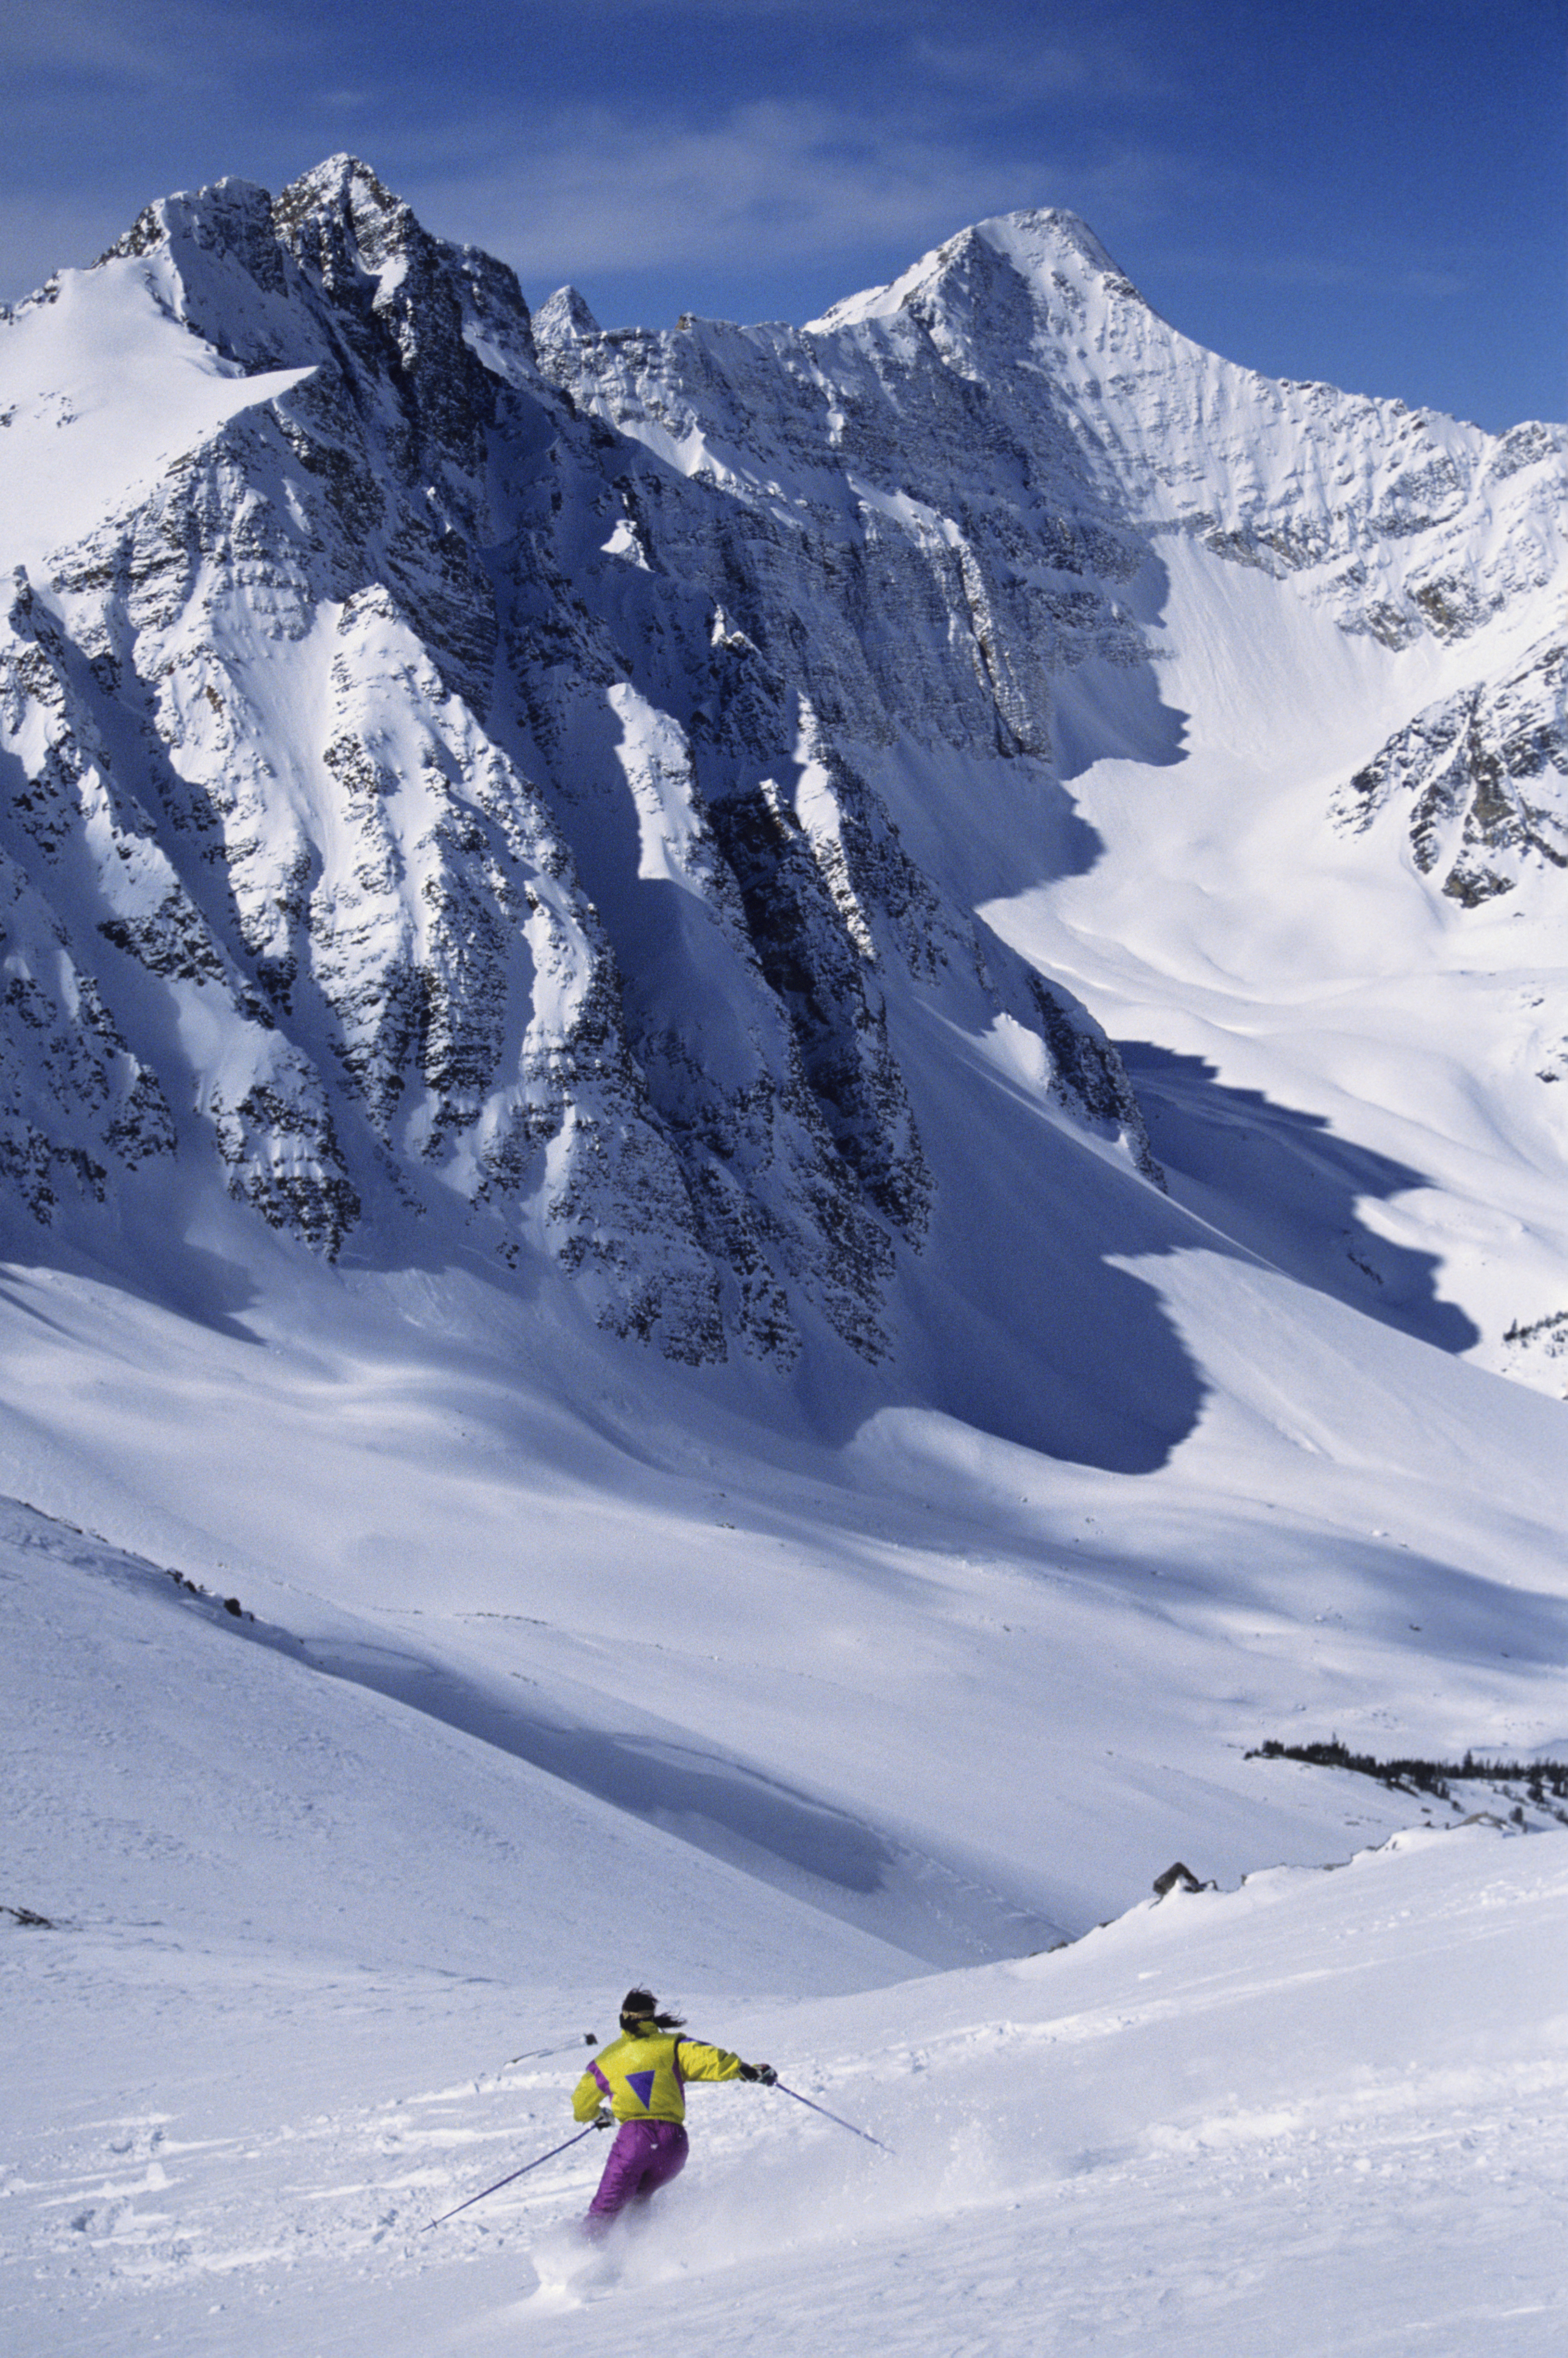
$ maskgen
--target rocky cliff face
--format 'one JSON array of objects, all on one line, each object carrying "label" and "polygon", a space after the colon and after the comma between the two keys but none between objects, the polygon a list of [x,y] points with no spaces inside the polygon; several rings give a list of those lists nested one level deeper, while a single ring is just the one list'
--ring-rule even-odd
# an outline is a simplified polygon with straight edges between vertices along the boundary
[{"label": "rocky cliff face", "polygon": [[[395,1250],[402,1225],[452,1217],[501,1269],[545,1256],[577,1283],[600,1325],[696,1363],[740,1350],[787,1366],[814,1323],[871,1359],[890,1347],[889,1294],[901,1257],[919,1255],[944,1178],[924,1142],[915,1073],[944,1030],[1028,1035],[1041,1098],[1159,1184],[1126,1074],[1093,1017],[981,925],[961,858],[913,857],[885,784],[898,749],[983,756],[1052,792],[1060,766],[1054,684],[1086,665],[1158,701],[1146,620],[1168,535],[1282,577],[1387,648],[1462,637],[1552,577],[1559,438],[1531,427],[1506,439],[1317,388],[1268,385],[1192,347],[1160,322],[1070,216],[1031,214],[968,233],[898,282],[803,330],[687,322],[671,334],[603,333],[568,289],[531,317],[502,265],[432,239],[362,165],[340,157],[276,198],[237,182],[154,206],[94,270],[52,285],[6,322],[0,462],[58,468],[70,447],[93,483],[14,506],[0,644],[1,1176],[36,1220],[86,1217],[151,1163],[202,1172],[312,1251]],[[1510,678],[1415,716],[1340,797],[1347,826],[1407,795],[1418,854],[1462,902],[1504,889],[1514,862],[1563,860],[1563,650],[1544,645]]]},{"label": "rocky cliff face", "polygon": [[1363,832],[1390,806],[1408,806],[1408,835],[1416,865],[1423,875],[1440,871],[1442,892],[1468,908],[1512,891],[1529,864],[1568,870],[1568,634],[1535,644],[1501,681],[1480,680],[1421,712],[1396,734],[1336,798],[1335,817],[1350,832]]}]

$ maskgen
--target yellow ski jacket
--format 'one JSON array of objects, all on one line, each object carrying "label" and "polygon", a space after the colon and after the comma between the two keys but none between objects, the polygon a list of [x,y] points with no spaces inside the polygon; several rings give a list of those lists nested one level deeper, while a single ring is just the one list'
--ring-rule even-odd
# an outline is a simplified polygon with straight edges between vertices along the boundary
[{"label": "yellow ski jacket", "polygon": [[589,2122],[606,2100],[618,2122],[650,2119],[678,2123],[685,2119],[684,2083],[688,2080],[726,2082],[741,2076],[742,2061],[737,2055],[679,2035],[654,2030],[644,2034],[625,2034],[613,2042],[587,2068],[574,2093],[573,2113],[579,2122]]}]

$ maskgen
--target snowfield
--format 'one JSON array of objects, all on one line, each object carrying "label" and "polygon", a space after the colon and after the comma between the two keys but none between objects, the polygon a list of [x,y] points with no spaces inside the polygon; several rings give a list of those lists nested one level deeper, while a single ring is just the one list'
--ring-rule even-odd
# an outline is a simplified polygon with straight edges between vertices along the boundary
[{"label": "snowfield", "polygon": [[[744,1507],[710,1433],[707,1481],[656,1485],[630,1465],[587,1506],[506,1455],[489,1472],[513,1488],[512,1545],[398,1601],[390,1539],[365,1552],[353,1614],[244,1554],[198,1555],[190,1483],[177,1569],[20,1508],[0,1534],[7,1901],[52,1922],[0,1921],[6,2108],[2,2314],[18,2349],[293,2353],[600,2346],[607,2326],[705,2350],[1069,2351],[1162,2342],[1195,2353],[1557,2349],[1564,2320],[1567,1834],[1546,1810],[1463,1786],[1448,1804],[1322,1769],[1241,1758],[1244,1737],[1293,1725],[1289,1696],[1365,1733],[1481,1725],[1539,1738],[1562,1698],[1562,1604],[1500,1581],[1489,1591],[1400,1544],[1400,1585],[1379,1585],[1379,1548],[1315,1521],[1309,1560],[1286,1495],[1233,1530],[1264,1565],[1263,1515],[1282,1520],[1271,1599],[1222,1558],[1213,1499],[1100,1480],[1047,1569],[1020,1547],[993,1487],[987,1545],[947,1498],[900,1498],[887,1475],[914,1450],[885,1451],[874,1536],[868,1482],[804,1543],[802,1507],[827,1495],[794,1472],[795,1529],[762,1531],[762,1476]],[[568,2233],[598,2167],[588,2143],[437,2230],[425,2223],[572,2132],[567,2100],[586,2049],[637,1974],[682,2003],[698,2030],[777,2062],[786,2082],[891,2146],[886,2157],[776,2093],[694,2090],[694,2163],[609,2275],[582,2280]],[[384,1479],[304,1419],[262,1461],[293,1463],[297,1522],[344,1550],[372,1499],[390,1532],[461,1490],[470,1536],[476,1470],[421,1466],[406,1422],[430,1414],[431,1375],[389,1412],[385,1369],[371,1436]],[[239,1423],[211,1338],[168,1431],[189,1473]],[[1239,1888],[1126,1903],[1178,1855],[1201,1877],[1270,1854],[1354,1863],[1252,1873]],[[1551,1421],[1552,1404],[1388,1337],[1466,1390]],[[1433,1466],[1399,1501],[1440,1525],[1454,1512]],[[1316,1461],[1342,1499],[1390,1495],[1390,1478]],[[635,1523],[645,1609],[628,1610],[620,1534]],[[339,1368],[330,1423],[364,1414]]]},{"label": "snowfield", "polygon": [[[1198,2358],[1557,2358],[1568,2326],[1568,1823],[1539,1779],[1421,1789],[1259,1753],[1332,1737],[1380,1758],[1567,1760],[1568,711],[1562,429],[1475,427],[1231,367],[1160,320],[1070,214],[984,222],[810,326],[602,331],[569,288],[530,316],[503,265],[431,238],[362,163],[337,157],[276,198],[240,181],[154,205],[92,272],[67,273],[0,324],[0,2342],[28,2358],[387,2358],[604,2347],[960,2358],[1150,2349]],[[592,2268],[571,2236],[603,2157],[590,2138],[443,2226],[429,2221],[566,2137],[579,2062],[634,1979],[891,2151],[774,2092],[696,2089],[690,2169]],[[1177,1860],[1210,1888],[1150,1897]]]},{"label": "snowfield", "polygon": [[[304,1720],[280,1671],[219,1628],[145,1595],[122,1647],[180,1644],[199,1659],[188,1691],[229,1714],[232,1767],[217,1775],[158,1730],[168,1814],[139,1814],[141,1745],[86,1727],[98,1777],[73,1818],[90,1844],[116,1801],[134,1812],[121,1887],[94,1920],[3,1935],[10,2086],[3,2180],[8,2346],[82,2353],[153,2348],[266,2354],[601,2349],[606,2333],[706,2351],[1022,2353],[1162,2347],[1228,2358],[1419,2351],[1556,2352],[1568,2317],[1560,2255],[1568,2221],[1568,1833],[1520,1836],[1495,1820],[1399,1834],[1333,1872],[1276,1868],[1229,1892],[1171,1893],[1047,1955],[890,1983],[889,1961],[654,1835],[631,1846],[571,1797],[427,1736],[416,1767],[388,1709],[351,1691]],[[617,1946],[665,1966],[702,2030],[777,2060],[785,2082],[882,2140],[884,2154],[774,2091],[693,2091],[694,2160],[650,2222],[586,2276],[568,2233],[596,2178],[597,2139],[433,2230],[427,2222],[572,2132],[567,2103],[589,2028],[607,2038],[623,1973],[572,1971],[577,1957]],[[58,1544],[12,1531],[6,1574],[30,1555],[60,1572]],[[208,1903],[161,1912],[191,1864]],[[555,2044],[572,2053],[505,2068],[509,2051]],[[371,1796],[391,1768],[401,1808],[390,1819]],[[122,1650],[100,1633],[105,1697]],[[146,1582],[99,1567],[122,1599]],[[863,1979],[860,1995],[804,1995]],[[60,1642],[93,1642],[61,1617]],[[443,1817],[427,1842],[416,1809]]]}]

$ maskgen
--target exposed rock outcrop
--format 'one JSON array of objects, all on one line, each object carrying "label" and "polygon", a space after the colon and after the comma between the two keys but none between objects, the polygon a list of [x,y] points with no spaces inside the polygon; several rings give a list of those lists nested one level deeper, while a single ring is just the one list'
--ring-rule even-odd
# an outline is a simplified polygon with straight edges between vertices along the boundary
[{"label": "exposed rock outcrop", "polygon": [[[1113,1044],[1072,995],[1001,947],[932,837],[913,855],[888,785],[899,751],[997,764],[1057,792],[1056,684],[1081,667],[1158,703],[1149,631],[1173,534],[1283,579],[1390,645],[1464,635],[1552,561],[1549,429],[1504,439],[1312,386],[1271,386],[1199,352],[1160,322],[1071,215],[1023,214],[964,233],[898,281],[801,330],[687,321],[671,333],[604,332],[570,288],[530,316],[509,270],[432,237],[362,163],[337,157],[276,197],[240,181],[160,202],[65,293],[91,360],[94,318],[178,389],[180,432],[136,418],[123,481],[59,543],[34,538],[0,633],[3,1141],[0,1174],[39,1220],[103,1198],[151,1157],[206,1157],[235,1198],[317,1252],[396,1248],[369,1226],[453,1215],[502,1269],[542,1254],[573,1281],[600,1325],[696,1364],[738,1350],[788,1366],[814,1325],[873,1360],[892,1347],[897,1271],[924,1249],[943,1183],[922,1133],[916,1044],[1006,1022],[1031,1035],[1043,1098],[1157,1181],[1139,1109]],[[1563,859],[1560,651],[1420,718],[1346,790],[1349,826],[1408,791],[1418,857],[1461,902],[1502,890],[1521,858]],[[1474,564],[1467,537],[1483,498],[1496,525]]]},{"label": "exposed rock outcrop", "polygon": [[1441,871],[1444,894],[1469,908],[1515,889],[1523,863],[1532,860],[1568,870],[1568,644],[1559,641],[1537,649],[1498,686],[1478,684],[1417,715],[1335,797],[1335,817],[1347,830],[1363,831],[1396,800],[1409,806],[1408,833],[1414,859],[1422,874]]}]

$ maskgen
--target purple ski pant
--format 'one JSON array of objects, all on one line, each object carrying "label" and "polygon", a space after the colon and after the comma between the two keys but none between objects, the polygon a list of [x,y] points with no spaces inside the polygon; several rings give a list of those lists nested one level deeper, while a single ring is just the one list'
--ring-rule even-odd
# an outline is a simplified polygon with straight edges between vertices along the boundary
[{"label": "purple ski pant", "polygon": [[685,2125],[666,2121],[645,2119],[622,2123],[618,2129],[599,2187],[583,2225],[590,2234],[600,2234],[627,2204],[645,2202],[661,2187],[678,2175],[687,2159],[688,2143]]}]

